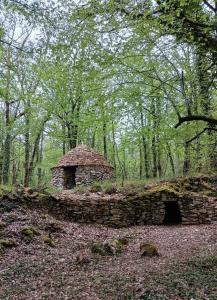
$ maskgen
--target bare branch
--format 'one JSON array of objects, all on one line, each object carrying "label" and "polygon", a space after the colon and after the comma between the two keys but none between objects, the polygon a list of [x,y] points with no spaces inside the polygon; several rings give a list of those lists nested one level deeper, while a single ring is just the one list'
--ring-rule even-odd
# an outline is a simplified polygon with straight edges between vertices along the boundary
[{"label": "bare branch", "polygon": [[213,127],[209,128],[211,127],[207,127],[205,128],[200,132],[192,138],[185,143],[188,144],[195,140],[196,139],[197,139],[206,131],[216,131],[217,133],[217,128],[211,128]]},{"label": "bare branch", "polygon": [[192,138],[190,140],[186,141],[186,143],[187,145],[196,139],[197,139],[209,128],[204,128],[204,129]]},{"label": "bare branch", "polygon": [[215,6],[214,8],[207,0],[203,0],[204,4],[213,11],[216,12]]},{"label": "bare branch", "polygon": [[11,47],[21,51],[25,53],[31,53],[31,51],[27,51],[25,50],[21,47],[19,47],[11,43],[4,40],[0,39],[0,43],[5,44]]},{"label": "bare branch", "polygon": [[216,126],[217,124],[217,119],[211,117],[207,117],[203,115],[190,115],[188,116],[187,116],[179,118],[179,122],[175,125],[175,128],[177,128],[183,124],[183,123],[193,121],[203,121],[213,126],[213,125]]}]

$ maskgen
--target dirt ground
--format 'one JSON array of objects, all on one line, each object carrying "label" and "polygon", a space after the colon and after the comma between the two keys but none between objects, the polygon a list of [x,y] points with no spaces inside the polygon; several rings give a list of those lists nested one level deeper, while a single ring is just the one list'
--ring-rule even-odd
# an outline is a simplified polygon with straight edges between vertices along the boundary
[{"label": "dirt ground", "polygon": [[[5,250],[0,259],[0,299],[11,300],[18,299],[22,300],[27,299],[63,299],[90,300],[137,299],[137,293],[142,285],[147,281],[154,271],[164,272],[178,262],[185,261],[195,256],[202,256],[213,255],[217,253],[217,225],[181,226],[138,226],[129,228],[117,229],[107,228],[102,226],[86,225],[60,221],[63,230],[51,233],[46,229],[50,223],[57,222],[54,218],[44,213],[23,208],[10,209],[0,215],[0,221],[6,226],[1,232],[1,239],[8,239],[16,242],[18,246]],[[91,253],[90,248],[92,242],[103,241],[108,239],[127,236],[129,243],[124,249],[123,253],[117,256],[103,256]],[[160,255],[159,257],[140,257],[139,246],[142,241],[152,241],[157,245]],[[39,233],[30,240],[23,239],[21,231],[28,226],[34,227]],[[90,263],[78,264],[76,260],[77,255],[84,251],[89,257]],[[44,242],[44,236],[50,235],[55,244],[54,248]]]}]

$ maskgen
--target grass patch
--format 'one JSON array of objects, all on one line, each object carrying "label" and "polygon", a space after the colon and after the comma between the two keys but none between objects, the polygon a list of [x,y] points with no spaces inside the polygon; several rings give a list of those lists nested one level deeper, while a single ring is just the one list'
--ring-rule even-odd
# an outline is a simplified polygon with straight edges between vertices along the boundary
[{"label": "grass patch", "polygon": [[217,256],[212,256],[210,257],[200,258],[196,258],[192,260],[187,263],[178,265],[168,272],[159,274],[154,274],[150,281],[143,287],[143,290],[139,299],[144,300],[163,300],[180,299],[184,300],[191,299],[203,300],[207,299],[212,300],[217,300]]}]

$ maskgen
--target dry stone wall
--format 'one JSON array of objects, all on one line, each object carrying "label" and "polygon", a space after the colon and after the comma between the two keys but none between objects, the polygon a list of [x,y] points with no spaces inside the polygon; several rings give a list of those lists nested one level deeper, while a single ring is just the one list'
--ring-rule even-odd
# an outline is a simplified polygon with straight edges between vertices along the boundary
[{"label": "dry stone wall", "polygon": [[97,165],[93,166],[78,166],[76,170],[76,185],[86,184],[90,184],[94,182],[95,181],[100,181],[104,180],[109,179],[113,176],[113,169],[110,168],[105,166],[100,166]]},{"label": "dry stone wall", "polygon": [[64,172],[63,168],[53,168],[52,171],[52,176],[51,185],[59,188],[63,188],[64,182]]},{"label": "dry stone wall", "polygon": [[104,196],[102,193],[94,194],[90,193],[79,197],[74,194],[66,193],[69,191],[65,191],[58,196],[56,200],[56,204],[52,206],[52,210],[65,216],[71,220],[83,223],[96,223],[114,227],[120,227],[136,225],[153,224],[163,224],[165,217],[165,201],[177,201],[179,205],[183,224],[192,224],[213,223],[217,223],[217,199],[212,197],[197,195],[194,193],[188,193],[180,195],[166,192],[161,192],[154,194],[147,194],[145,193],[133,196],[125,196],[121,194],[111,195]]}]

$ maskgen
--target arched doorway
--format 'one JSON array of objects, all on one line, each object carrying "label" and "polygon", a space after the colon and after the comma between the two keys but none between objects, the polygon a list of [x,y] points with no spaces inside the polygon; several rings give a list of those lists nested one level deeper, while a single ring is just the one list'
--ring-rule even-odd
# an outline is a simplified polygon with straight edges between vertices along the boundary
[{"label": "arched doorway", "polygon": [[164,221],[163,223],[167,225],[178,224],[180,224],[182,221],[181,213],[180,208],[178,201],[166,201],[164,202],[165,208],[165,216]]}]

